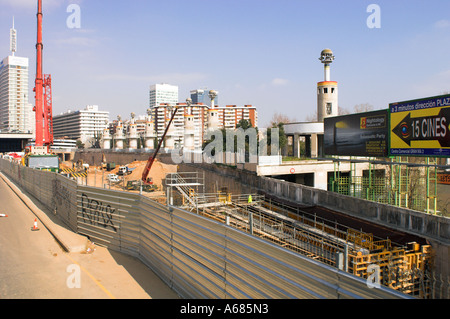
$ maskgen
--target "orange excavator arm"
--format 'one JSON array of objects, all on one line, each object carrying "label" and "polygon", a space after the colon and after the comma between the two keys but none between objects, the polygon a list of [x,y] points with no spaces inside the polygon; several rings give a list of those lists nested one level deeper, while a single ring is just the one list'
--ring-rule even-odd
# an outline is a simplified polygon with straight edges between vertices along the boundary
[{"label": "orange excavator arm", "polygon": [[158,153],[166,136],[169,129],[178,110],[178,107],[175,107],[175,109],[167,126],[163,135],[160,140],[156,149],[152,156],[149,159],[144,170],[141,178],[144,183],[147,183],[147,179],[150,171]]}]

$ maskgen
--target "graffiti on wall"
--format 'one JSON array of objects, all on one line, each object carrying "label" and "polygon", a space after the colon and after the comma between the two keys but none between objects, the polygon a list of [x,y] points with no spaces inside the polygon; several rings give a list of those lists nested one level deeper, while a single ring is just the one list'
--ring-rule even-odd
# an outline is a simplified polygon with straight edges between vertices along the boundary
[{"label": "graffiti on wall", "polygon": [[86,223],[93,225],[102,227],[117,232],[119,227],[116,225],[113,217],[116,210],[109,204],[104,203],[96,199],[91,198],[83,192],[81,198],[81,213],[82,217]]},{"label": "graffiti on wall", "polygon": [[59,210],[59,209],[63,209],[68,210],[70,207],[70,203],[71,195],[67,187],[61,183],[62,182],[56,179],[52,181],[52,194],[53,192],[52,201],[52,207],[54,207]]}]

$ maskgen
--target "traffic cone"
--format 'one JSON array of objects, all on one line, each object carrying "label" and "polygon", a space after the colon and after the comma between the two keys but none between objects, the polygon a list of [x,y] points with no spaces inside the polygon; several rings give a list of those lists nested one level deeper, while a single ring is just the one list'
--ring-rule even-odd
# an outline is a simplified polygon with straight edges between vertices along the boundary
[{"label": "traffic cone", "polygon": [[33,231],[39,231],[39,228],[37,224],[37,219],[35,219],[33,227],[30,229]]}]

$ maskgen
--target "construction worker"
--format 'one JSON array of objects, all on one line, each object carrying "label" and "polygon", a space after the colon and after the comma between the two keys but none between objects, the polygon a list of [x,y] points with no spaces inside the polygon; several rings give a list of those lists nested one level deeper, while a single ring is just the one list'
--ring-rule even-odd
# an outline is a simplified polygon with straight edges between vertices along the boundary
[{"label": "construction worker", "polygon": [[249,204],[252,203],[252,197],[250,194],[248,197],[248,202]]}]

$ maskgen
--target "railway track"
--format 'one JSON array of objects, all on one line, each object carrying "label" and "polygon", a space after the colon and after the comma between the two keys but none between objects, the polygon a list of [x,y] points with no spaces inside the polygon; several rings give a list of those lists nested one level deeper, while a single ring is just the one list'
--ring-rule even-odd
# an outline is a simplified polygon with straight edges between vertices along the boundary
[{"label": "railway track", "polygon": [[371,233],[377,240],[388,239],[393,243],[400,246],[406,246],[408,243],[415,242],[421,245],[428,245],[427,241],[422,237],[371,222],[361,218],[356,217],[320,206],[308,206],[272,197],[270,195],[265,197],[265,207],[269,206],[274,211],[287,214],[291,217],[296,218],[300,218],[304,216],[315,219],[320,223],[330,226],[338,225],[336,227],[343,231],[350,229],[358,230],[364,233]]}]

